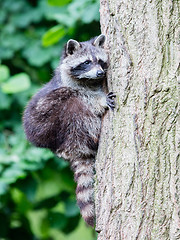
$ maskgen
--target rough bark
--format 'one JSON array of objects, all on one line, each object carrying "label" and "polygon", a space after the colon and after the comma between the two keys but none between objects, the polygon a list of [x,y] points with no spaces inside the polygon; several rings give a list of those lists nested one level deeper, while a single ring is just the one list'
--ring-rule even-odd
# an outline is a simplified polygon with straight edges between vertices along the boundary
[{"label": "rough bark", "polygon": [[178,1],[166,0],[139,0],[135,1],[125,0],[101,0],[100,14],[102,31],[107,37],[106,47],[109,52],[110,66],[108,77],[109,90],[115,92],[117,96],[116,101],[117,105],[114,112],[109,111],[104,118],[98,154],[96,162],[96,188],[95,192],[96,204],[96,229],[99,233],[98,240],[128,240],[138,239],[171,240],[180,239],[180,162],[178,148],[178,128],[177,124],[178,108],[178,28],[179,8]]}]

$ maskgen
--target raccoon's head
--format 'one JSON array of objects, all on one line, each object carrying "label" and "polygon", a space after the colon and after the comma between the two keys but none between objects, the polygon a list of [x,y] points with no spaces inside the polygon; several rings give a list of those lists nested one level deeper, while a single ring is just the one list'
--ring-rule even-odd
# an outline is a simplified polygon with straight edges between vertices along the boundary
[{"label": "raccoon's head", "polygon": [[108,65],[108,57],[103,47],[105,40],[105,35],[101,35],[97,37],[86,42],[78,42],[75,40],[70,39],[67,43],[65,47],[63,58],[60,65],[61,79],[64,84],[71,85],[72,80],[78,84],[83,85],[99,85],[105,77]]}]

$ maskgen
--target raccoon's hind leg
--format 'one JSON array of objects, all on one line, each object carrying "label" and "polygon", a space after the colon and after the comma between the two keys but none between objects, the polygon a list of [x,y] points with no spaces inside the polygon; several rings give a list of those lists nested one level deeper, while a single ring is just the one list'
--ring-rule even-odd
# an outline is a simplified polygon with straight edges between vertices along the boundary
[{"label": "raccoon's hind leg", "polygon": [[87,224],[93,227],[94,226],[95,218],[94,196],[94,170],[95,160],[90,158],[91,159],[81,159],[75,160],[75,158],[71,164],[72,169],[74,172],[74,178],[77,183],[76,193],[77,203],[80,209],[81,214],[83,218]]}]

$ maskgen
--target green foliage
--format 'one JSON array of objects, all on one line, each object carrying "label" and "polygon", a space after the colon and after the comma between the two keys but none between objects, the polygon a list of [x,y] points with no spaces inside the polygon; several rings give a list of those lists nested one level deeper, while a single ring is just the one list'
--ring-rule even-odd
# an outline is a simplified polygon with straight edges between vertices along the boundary
[{"label": "green foliage", "polygon": [[61,25],[57,25],[55,26],[45,33],[42,39],[43,46],[45,46],[45,47],[53,44],[58,42],[65,34],[65,30],[64,29]]},{"label": "green foliage", "polygon": [[9,72],[9,68],[8,67],[4,65],[0,65],[0,82],[2,82],[8,79],[10,75]]},{"label": "green foliage", "polygon": [[1,87],[3,92],[6,93],[12,94],[13,93],[21,92],[27,90],[30,86],[31,85],[29,76],[25,73],[19,73],[8,79],[8,81],[2,84]]},{"label": "green foliage", "polygon": [[54,156],[49,150],[37,148],[28,143],[25,137],[22,126],[22,114],[25,107],[31,96],[45,83],[51,78],[51,73],[58,63],[61,50],[66,41],[71,37],[80,41],[88,40],[91,37],[99,34],[99,3],[95,0],[18,0],[14,1],[10,0],[0,0],[0,110],[0,239],[6,240],[23,239],[43,240],[47,239],[68,240],[84,239],[88,240],[92,240],[92,230],[86,227],[80,216],[79,211],[76,205],[75,194],[75,186],[72,173],[67,162]]},{"label": "green foliage", "polygon": [[71,0],[60,0],[62,1],[56,0],[48,0],[48,4],[54,6],[63,6],[71,2]]}]

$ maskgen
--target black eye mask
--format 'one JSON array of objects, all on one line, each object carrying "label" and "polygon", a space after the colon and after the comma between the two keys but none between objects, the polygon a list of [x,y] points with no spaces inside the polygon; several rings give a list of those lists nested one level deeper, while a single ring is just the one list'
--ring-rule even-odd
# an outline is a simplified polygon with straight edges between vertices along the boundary
[{"label": "black eye mask", "polygon": [[91,70],[92,66],[92,62],[90,60],[86,60],[86,61],[73,68],[71,68],[71,74],[76,77],[79,76],[85,72],[87,72]]}]

